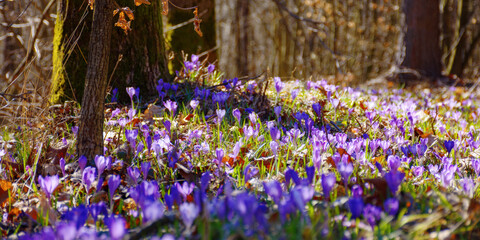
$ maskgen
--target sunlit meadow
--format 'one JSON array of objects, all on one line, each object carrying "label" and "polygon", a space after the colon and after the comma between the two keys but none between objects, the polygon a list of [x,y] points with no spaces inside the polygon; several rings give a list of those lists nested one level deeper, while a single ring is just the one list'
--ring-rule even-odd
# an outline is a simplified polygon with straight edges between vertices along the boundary
[{"label": "sunlit meadow", "polygon": [[[193,55],[172,84],[158,80],[158,98],[154,103],[145,101],[137,88],[114,89],[107,99],[104,129],[105,151],[92,161],[75,156],[76,117],[78,107],[65,104],[52,112],[50,120],[43,124],[27,123],[16,128],[3,128],[1,140],[1,179],[0,199],[2,203],[1,229],[3,236],[15,236],[21,239],[123,239],[155,238],[164,239],[353,239],[365,238],[408,239],[460,237],[468,239],[479,237],[478,227],[480,203],[477,199],[480,170],[479,98],[458,88],[408,91],[400,89],[363,89],[341,88],[321,79],[313,81],[285,81],[277,77],[252,79],[224,79],[214,65],[205,66]],[[128,105],[116,104],[118,91],[127,91],[131,101]]]}]

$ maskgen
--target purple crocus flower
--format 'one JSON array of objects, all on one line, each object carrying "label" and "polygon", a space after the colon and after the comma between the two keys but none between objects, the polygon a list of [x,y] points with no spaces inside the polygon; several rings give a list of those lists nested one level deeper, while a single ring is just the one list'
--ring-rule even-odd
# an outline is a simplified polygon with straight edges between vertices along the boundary
[{"label": "purple crocus flower", "polygon": [[277,92],[277,96],[280,93],[285,86],[285,85],[281,80],[279,77],[275,77],[274,80],[275,84],[275,88]]},{"label": "purple crocus flower", "polygon": [[143,177],[145,181],[146,180],[148,175],[148,173],[151,167],[151,163],[149,162],[142,162],[141,165],[141,172],[143,173]]},{"label": "purple crocus flower", "polygon": [[347,201],[348,207],[352,215],[351,217],[352,219],[360,217],[363,211],[364,205],[363,199],[359,197],[352,197]]},{"label": "purple crocus flower", "polygon": [[170,135],[171,133],[171,122],[169,120],[165,120],[163,123],[165,127],[166,131],[167,130]]},{"label": "purple crocus flower", "polygon": [[345,183],[346,184],[347,184],[350,176],[353,172],[354,168],[353,169],[353,164],[342,158],[342,161],[338,164],[337,169],[340,174],[342,177]]},{"label": "purple crocus flower", "polygon": [[199,101],[195,99],[193,100],[191,100],[190,102],[190,106],[194,111],[196,109],[199,104]]},{"label": "purple crocus flower", "polygon": [[278,181],[272,181],[268,182],[264,182],[263,185],[266,193],[278,204],[280,201],[282,197],[283,192],[280,184]]},{"label": "purple crocus flower", "polygon": [[393,194],[395,195],[399,187],[405,176],[405,173],[400,172],[396,171],[391,171],[385,174],[385,179],[387,182],[387,184],[392,193]]},{"label": "purple crocus flower", "polygon": [[401,166],[401,162],[399,157],[394,155],[389,155],[387,159],[387,162],[391,171],[397,171],[400,166]]},{"label": "purple crocus flower", "polygon": [[218,109],[216,110],[217,118],[217,123],[220,124],[226,113],[227,112],[223,109]]},{"label": "purple crocus flower", "polygon": [[128,167],[127,170],[127,174],[129,177],[129,181],[132,184],[136,184],[139,178],[141,173],[140,172],[137,167]]},{"label": "purple crocus flower", "polygon": [[207,70],[209,74],[213,73],[213,72],[215,69],[215,65],[211,64],[209,64],[207,68]]},{"label": "purple crocus flower", "polygon": [[314,182],[313,181],[315,173],[315,167],[313,166],[307,166],[305,169],[307,176],[307,178],[310,184]]},{"label": "purple crocus flower", "polygon": [[170,112],[173,117],[174,116],[177,109],[177,103],[170,100],[167,100],[167,101],[163,103],[166,109],[167,108]]},{"label": "purple crocus flower", "polygon": [[59,222],[56,227],[56,235],[55,239],[72,240],[76,239],[77,237],[77,229],[74,222]]},{"label": "purple crocus flower", "polygon": [[454,179],[455,175],[456,170],[457,172],[457,167],[454,165],[444,165],[443,169],[440,173],[440,179],[444,186],[445,187],[449,187],[451,182]]},{"label": "purple crocus flower", "polygon": [[188,183],[186,180],[183,184],[179,184],[177,181],[175,184],[175,186],[180,194],[181,194],[185,202],[185,199],[186,201],[188,195],[189,195],[193,192],[194,188],[194,183]]},{"label": "purple crocus flower", "polygon": [[207,190],[210,183],[212,177],[211,176],[210,172],[208,171],[202,174],[200,183],[201,191],[204,192]]},{"label": "purple crocus flower", "polygon": [[398,200],[394,198],[389,198],[391,199],[387,199],[384,203],[384,209],[387,214],[392,215],[396,215],[399,209],[399,204]]},{"label": "purple crocus flower", "polygon": [[107,218],[105,222],[109,229],[111,239],[117,240],[118,239],[122,239],[126,232],[125,226],[126,224],[126,222],[124,218],[120,216],[112,216],[108,218]]},{"label": "purple crocus flower", "polygon": [[97,168],[98,170],[98,176],[100,176],[103,172],[107,166],[108,165],[107,160],[104,156],[96,155],[94,160]]},{"label": "purple crocus flower", "polygon": [[126,90],[131,100],[132,101],[133,101],[133,97],[136,93],[135,89],[132,87],[127,87]]},{"label": "purple crocus flower", "polygon": [[89,167],[91,166],[84,168],[82,179],[87,188],[87,192],[89,190],[91,185],[95,180],[96,176],[95,177],[96,169],[93,167]]},{"label": "purple crocus flower", "polygon": [[278,128],[274,126],[273,126],[269,128],[270,134],[273,141],[279,140],[281,136],[281,133],[279,129],[278,131]]},{"label": "purple crocus flower", "polygon": [[232,115],[235,117],[239,124],[240,124],[241,117],[241,113],[239,109],[235,108],[232,112]]},{"label": "purple crocus flower", "polygon": [[62,156],[62,158],[60,158],[59,163],[62,173],[62,176],[65,176],[65,160]]},{"label": "purple crocus flower", "polygon": [[121,180],[120,176],[116,175],[111,175],[108,181],[108,185],[109,189],[110,197],[112,200],[115,191],[118,187],[120,184]]},{"label": "purple crocus flower", "polygon": [[277,118],[280,122],[281,116],[280,116],[282,108],[281,106],[277,106],[275,107],[274,108],[274,112],[277,117]]},{"label": "purple crocus flower", "polygon": [[225,154],[224,150],[221,148],[217,148],[215,152],[216,156],[216,160],[215,158],[214,160],[216,164],[221,164],[224,156]]},{"label": "purple crocus flower", "polygon": [[352,188],[352,196],[355,197],[362,197],[363,195],[363,190],[361,186],[356,184],[356,186],[355,184]]},{"label": "purple crocus flower", "polygon": [[319,103],[316,103],[312,104],[312,107],[315,112],[317,116],[317,117],[321,117],[322,115],[322,107]]},{"label": "purple crocus flower", "polygon": [[295,100],[298,95],[299,91],[299,89],[293,89],[291,92],[291,96],[292,100]]},{"label": "purple crocus flower", "polygon": [[278,144],[276,141],[272,141],[270,142],[270,146],[272,153],[276,156],[277,156],[278,150],[279,145]]},{"label": "purple crocus flower", "polygon": [[59,183],[59,179],[58,175],[53,175],[55,176],[48,176],[44,178],[41,176],[38,177],[38,181],[41,189],[43,190],[47,197],[49,199]]},{"label": "purple crocus flower", "polygon": [[194,221],[197,217],[200,211],[199,207],[197,206],[193,203],[182,203],[179,207],[179,211],[182,219],[187,229],[191,227]]},{"label": "purple crocus flower", "polygon": [[84,170],[87,164],[87,158],[83,155],[81,156],[80,156],[78,160],[79,166],[82,171]]},{"label": "purple crocus flower", "polygon": [[74,223],[78,231],[86,222],[88,217],[88,210],[86,206],[82,204],[77,207],[73,208],[70,210],[64,213],[61,217],[61,219]]},{"label": "purple crocus flower", "polygon": [[241,138],[240,140],[236,142],[234,146],[231,154],[228,155],[234,159],[237,157],[240,152],[242,144],[243,144]]},{"label": "purple crocus flower", "polygon": [[246,183],[259,172],[258,168],[254,167],[249,164],[245,167],[244,172],[244,177],[245,183]]},{"label": "purple crocus flower", "polygon": [[382,212],[380,208],[376,206],[369,204],[367,204],[363,210],[363,215],[372,228],[373,230],[374,228],[381,217],[381,212]]},{"label": "purple crocus flower", "polygon": [[300,183],[300,179],[297,172],[294,170],[288,167],[284,174],[285,180],[285,184],[288,186],[290,183],[292,179],[295,184],[299,184]]},{"label": "purple crocus flower", "polygon": [[142,209],[143,222],[145,223],[147,222],[154,221],[161,218],[164,214],[165,208],[164,204],[158,201],[154,201],[143,208]]},{"label": "purple crocus flower", "polygon": [[93,218],[95,223],[98,219],[98,216],[101,215],[107,216],[108,212],[105,202],[101,201],[99,202],[95,204],[90,204],[89,209],[89,211]]},{"label": "purple crocus flower", "polygon": [[471,165],[477,176],[477,178],[480,174],[480,159],[474,159],[471,161]]},{"label": "purple crocus flower", "polygon": [[422,166],[414,166],[413,168],[412,166],[412,171],[415,176],[416,177],[420,177],[422,176],[424,171],[424,167]]},{"label": "purple crocus flower", "polygon": [[444,146],[447,151],[448,154],[450,154],[451,150],[454,148],[455,144],[456,143],[452,140],[449,141],[447,140],[444,141]]}]

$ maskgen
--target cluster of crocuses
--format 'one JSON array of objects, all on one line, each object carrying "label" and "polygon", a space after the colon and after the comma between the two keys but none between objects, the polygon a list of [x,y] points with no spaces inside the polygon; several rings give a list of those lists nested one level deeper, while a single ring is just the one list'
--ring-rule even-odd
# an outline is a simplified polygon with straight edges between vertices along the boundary
[{"label": "cluster of crocuses", "polygon": [[[85,205],[74,207],[63,214],[63,219],[52,228],[44,228],[41,236],[66,236],[82,238],[99,237],[94,230],[84,226],[90,217],[97,227],[101,221],[110,231],[109,237],[117,239],[128,233],[126,221],[133,218],[149,223],[161,219],[168,213],[178,218],[183,224],[182,232],[166,227],[162,232],[191,237],[196,227],[216,221],[222,222],[220,231],[223,237],[239,231],[246,236],[266,236],[273,234],[284,235],[273,232],[280,226],[299,218],[309,224],[310,213],[318,210],[333,211],[340,201],[347,210],[330,221],[364,221],[374,230],[382,219],[396,217],[402,208],[400,192],[403,184],[420,184],[427,178],[437,179],[438,186],[450,191],[460,191],[464,196],[472,197],[477,187],[474,177],[480,175],[480,159],[472,159],[463,167],[474,171],[461,171],[457,164],[459,159],[471,157],[471,152],[479,146],[478,133],[470,122],[462,122],[460,128],[454,128],[459,139],[443,139],[454,135],[446,127],[452,124],[450,119],[436,117],[446,112],[460,123],[462,114],[455,110],[461,105],[452,97],[442,104],[431,104],[428,93],[419,93],[418,98],[397,89],[391,93],[384,91],[365,91],[348,88],[341,90],[323,80],[316,82],[308,81],[304,89],[295,88],[286,94],[287,85],[279,78],[274,78],[273,96],[277,101],[272,113],[261,116],[276,116],[276,119],[264,119],[253,109],[246,108],[242,111],[232,105],[233,96],[223,91],[212,92],[208,89],[196,89],[186,111],[195,112],[200,103],[215,107],[215,128],[205,121],[208,117],[199,118],[199,127],[183,131],[186,137],[171,141],[179,104],[170,98],[162,102],[166,110],[162,129],[153,130],[146,124],[128,128],[126,124],[136,116],[133,100],[140,93],[132,88],[126,89],[133,103],[125,118],[120,116],[121,110],[114,110],[109,120],[111,126],[120,126],[126,129],[122,132],[137,163],[127,167],[123,188],[128,188],[126,197],[135,200],[136,208],[119,216],[112,210],[115,193],[122,183],[120,175],[104,176],[105,170],[123,162],[110,153],[95,158],[95,166],[88,166],[85,158],[78,159],[86,194]],[[152,179],[151,171],[177,171],[177,162],[192,169],[205,159],[210,163],[197,182],[178,181],[168,186],[159,187],[159,179]],[[383,179],[389,190],[381,202],[368,202],[373,190],[366,179]],[[39,177],[38,183],[49,200],[59,183],[59,176]],[[94,186],[99,192],[104,181],[108,181],[109,202],[89,203],[89,194]],[[199,57],[193,56],[191,62],[185,62],[186,72],[190,73],[200,69]],[[303,102],[303,109],[297,109],[281,104],[286,97]],[[165,98],[167,92],[178,89],[159,81],[159,93]],[[223,83],[227,91],[241,86],[237,78]],[[433,143],[425,136],[420,136],[420,130],[439,134]],[[473,108],[471,98],[466,113],[480,115],[478,108]],[[244,164],[234,164],[224,161],[227,156],[235,160],[242,158]],[[251,94],[256,88],[255,84],[247,84],[242,90]],[[228,135],[231,125],[238,125],[236,134]],[[144,160],[150,153],[154,154],[154,163]],[[272,157],[266,160],[259,157],[259,152]],[[290,112],[294,122],[282,121],[282,117],[288,119]],[[323,207],[312,204],[319,199],[324,203]],[[272,161],[269,168],[265,169],[264,161]],[[255,148],[246,153],[241,147]],[[214,67],[208,66],[208,72],[213,72]],[[321,235],[329,235],[322,230]],[[278,213],[279,221],[274,218]],[[262,175],[268,179],[259,179]]]}]

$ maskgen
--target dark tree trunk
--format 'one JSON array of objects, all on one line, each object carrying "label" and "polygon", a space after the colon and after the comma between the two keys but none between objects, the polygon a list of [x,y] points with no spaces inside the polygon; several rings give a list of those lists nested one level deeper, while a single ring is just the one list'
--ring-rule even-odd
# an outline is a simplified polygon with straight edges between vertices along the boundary
[{"label": "dark tree trunk", "polygon": [[91,12],[89,8],[87,9],[86,1],[82,0],[59,0],[57,3],[57,17],[54,30],[53,51],[52,61],[53,63],[53,75],[50,93],[50,102],[55,103],[60,103],[66,100],[82,101],[84,83],[87,66],[87,59],[88,55],[89,39],[92,21]]},{"label": "dark tree trunk", "polygon": [[198,6],[198,14],[204,14],[200,16],[202,20],[200,27],[203,34],[202,37],[197,34],[194,29],[193,23],[188,24],[180,27],[177,25],[183,24],[195,17],[192,10],[188,10],[178,9],[172,6],[169,8],[168,19],[169,28],[176,26],[179,27],[167,33],[171,50],[176,55],[172,63],[172,70],[180,70],[183,63],[181,53],[182,51],[188,55],[195,54],[207,53],[208,62],[214,63],[217,59],[217,53],[215,49],[216,45],[215,16],[215,0],[183,0],[181,1],[175,1],[175,5],[184,8],[189,8],[194,6]]},{"label": "dark tree trunk", "polygon": [[249,53],[248,49],[249,37],[248,35],[249,31],[249,9],[250,5],[249,0],[237,0],[236,19],[236,32],[237,30],[236,41],[237,51],[236,61],[238,69],[238,76],[245,76],[249,74],[248,63]]},{"label": "dark tree trunk", "polygon": [[447,71],[450,74],[454,74],[458,76],[462,76],[463,72],[463,62],[466,56],[467,46],[467,36],[466,29],[471,16],[471,0],[458,0],[457,9],[457,20],[455,26],[455,42],[452,43],[456,45],[454,45],[448,62]]},{"label": "dark tree trunk", "polygon": [[442,66],[440,44],[440,34],[439,23],[440,19],[439,0],[404,0],[404,5],[403,10],[405,15],[406,27],[406,32],[404,41],[405,45],[405,57],[402,64],[403,67],[414,69],[424,76],[433,78],[441,76]]},{"label": "dark tree trunk", "polygon": [[104,110],[104,102],[107,83],[111,38],[113,27],[113,7],[112,0],[95,0],[92,29],[89,46],[88,64],[85,82],[85,94],[83,95],[79,130],[78,132],[77,145],[78,154],[86,156],[88,160],[93,160],[95,155],[103,155],[103,132]]},{"label": "dark tree trunk", "polygon": [[[130,100],[124,89],[131,86],[140,87],[140,93],[142,97],[153,98],[158,96],[155,85],[159,78],[169,78],[164,43],[160,1],[150,1],[152,5],[143,5],[136,7],[133,0],[117,0],[118,6],[123,7],[128,7],[134,11],[135,20],[131,22],[131,30],[126,36],[122,29],[115,27],[112,33],[112,45],[110,51],[109,73],[108,77],[111,81],[107,87],[118,88],[119,98],[123,103]],[[56,103],[71,99],[80,101],[83,96],[87,64],[89,36],[91,31],[91,12],[87,7],[85,0],[59,0],[58,16],[55,28],[53,63],[53,79],[51,91],[51,102]]]}]

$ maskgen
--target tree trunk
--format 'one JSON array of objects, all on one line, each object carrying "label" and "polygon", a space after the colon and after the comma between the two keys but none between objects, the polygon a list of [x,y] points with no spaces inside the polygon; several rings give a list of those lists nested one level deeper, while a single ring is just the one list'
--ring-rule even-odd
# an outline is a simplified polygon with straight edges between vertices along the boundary
[{"label": "tree trunk", "polygon": [[91,162],[95,155],[103,155],[103,132],[105,92],[106,92],[111,40],[113,25],[113,7],[112,0],[96,0],[94,6],[93,20],[89,46],[88,64],[85,82],[85,94],[83,95],[79,130],[78,132],[77,145],[78,154],[86,156]]},{"label": "tree trunk", "polygon": [[404,0],[404,5],[403,10],[405,15],[406,27],[407,28],[404,40],[405,46],[405,57],[401,66],[403,67],[414,69],[424,76],[435,78],[441,76],[442,69],[440,43],[440,34],[439,23],[440,19],[439,0],[424,0],[420,1],[416,0]]},{"label": "tree trunk", "polygon": [[[163,34],[161,7],[158,1],[151,1],[151,5],[142,5],[135,8],[134,1],[128,0],[117,0],[118,5],[122,7],[128,7],[134,11],[135,19],[131,23],[131,31],[126,35],[120,28],[114,27],[112,34],[112,45],[110,51],[111,60],[109,64],[109,72],[108,77],[110,81],[107,87],[118,88],[119,100],[125,102],[130,100],[124,88],[132,86],[140,88],[141,97],[153,98],[158,96],[155,85],[159,78],[169,79]],[[71,99],[79,101],[82,99],[87,65],[86,59],[89,54],[88,45],[91,28],[91,11],[87,7],[85,0],[59,0],[58,16],[55,28],[53,62],[54,62],[53,77],[51,92],[51,102],[56,103]]]},{"label": "tree trunk", "polygon": [[217,53],[215,49],[216,45],[215,16],[215,0],[200,0],[196,1],[192,0],[184,0],[180,1],[175,1],[175,5],[184,8],[189,8],[194,6],[198,6],[198,13],[202,21],[200,26],[203,36],[199,36],[195,31],[192,23],[179,27],[179,24],[183,24],[195,17],[192,10],[177,9],[176,7],[169,7],[168,22],[169,27],[178,27],[178,28],[171,30],[167,33],[167,38],[172,51],[175,56],[170,69],[174,71],[178,70],[182,67],[183,61],[181,54],[182,51],[188,55],[205,53],[208,59],[207,61],[212,63],[217,60]]},{"label": "tree trunk", "polygon": [[236,40],[237,52],[236,60],[238,71],[239,76],[245,76],[249,74],[248,64],[248,60],[249,56],[248,56],[249,30],[248,32],[249,26],[249,4],[250,6],[249,0],[237,0],[237,4],[235,14],[236,12],[236,30],[238,33]]},{"label": "tree trunk", "polygon": [[457,9],[457,18],[455,26],[455,41],[451,47],[452,51],[450,58],[448,62],[447,71],[450,74],[454,74],[458,76],[462,76],[463,72],[463,62],[465,58],[467,49],[467,26],[470,18],[471,12],[471,1],[467,0],[458,0]]},{"label": "tree trunk", "polygon": [[57,3],[57,17],[54,32],[52,62],[53,60],[53,76],[50,91],[50,102],[55,103],[60,103],[66,100],[81,101],[83,94],[83,90],[87,67],[88,47],[90,33],[92,21],[91,12],[87,7],[84,0],[59,0]]}]

